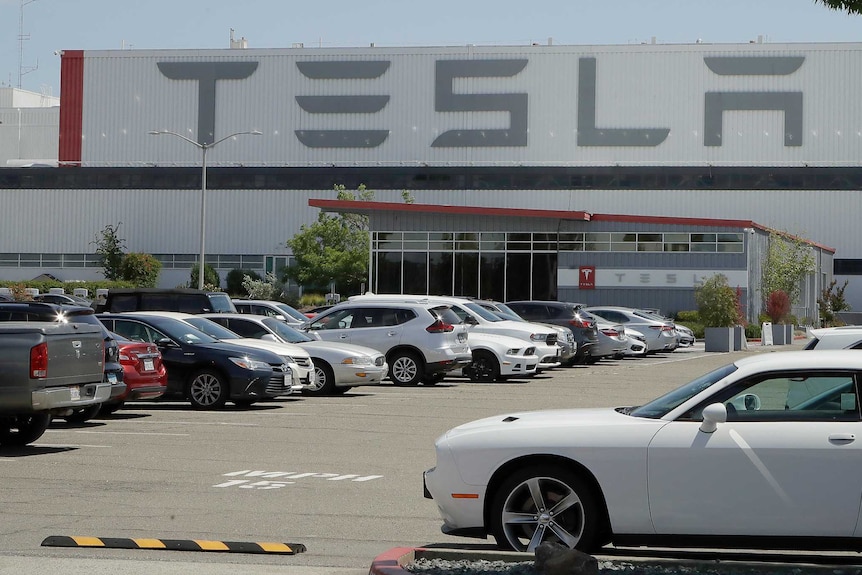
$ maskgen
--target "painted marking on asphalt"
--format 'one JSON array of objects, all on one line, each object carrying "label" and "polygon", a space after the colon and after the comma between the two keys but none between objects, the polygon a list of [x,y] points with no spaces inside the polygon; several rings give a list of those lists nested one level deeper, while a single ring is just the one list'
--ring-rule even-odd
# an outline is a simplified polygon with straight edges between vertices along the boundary
[{"label": "painted marking on asphalt", "polygon": [[311,472],[290,472],[255,470],[243,470],[222,474],[226,477],[236,477],[259,478],[259,482],[248,479],[232,479],[212,486],[218,488],[228,488],[235,487],[245,489],[264,489],[268,490],[281,488],[296,483],[296,479],[321,479],[329,481],[337,481],[366,482],[384,477],[380,475],[367,475]]},{"label": "painted marking on asphalt", "polygon": [[42,443],[41,442],[33,445],[36,447],[61,448],[110,448],[113,446],[107,445],[83,444],[76,444],[64,443],[60,444]]},{"label": "painted marking on asphalt", "polygon": [[75,430],[74,433],[89,434],[102,434],[125,435],[163,436],[169,436],[186,437],[190,434],[184,433],[174,433],[152,432],[123,432],[117,431],[85,430]]}]

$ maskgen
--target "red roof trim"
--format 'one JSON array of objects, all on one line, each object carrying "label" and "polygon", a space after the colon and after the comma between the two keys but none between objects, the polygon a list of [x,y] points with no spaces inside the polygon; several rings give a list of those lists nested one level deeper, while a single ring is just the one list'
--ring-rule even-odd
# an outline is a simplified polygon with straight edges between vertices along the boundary
[{"label": "red roof trim", "polygon": [[58,160],[61,166],[65,164],[80,165],[82,157],[82,121],[83,99],[84,50],[65,50],[61,57],[61,83]]},{"label": "red roof trim", "polygon": [[646,216],[619,214],[592,214],[592,221],[599,221],[627,222],[638,223],[648,223],[670,225],[696,225],[720,227],[752,227],[767,231],[765,227],[748,220],[721,219],[681,217],[659,216]]},{"label": "red roof trim", "polygon": [[582,211],[569,211],[503,208],[481,207],[400,203],[339,200],[309,199],[309,206],[331,211],[345,211],[365,213],[377,211],[411,213],[424,213],[485,216],[543,218],[590,221],[590,214]]},{"label": "red roof trim", "polygon": [[378,211],[387,212],[489,216],[594,221],[642,223],[668,225],[681,225],[719,227],[754,228],[767,233],[776,233],[785,237],[799,239],[812,246],[830,253],[835,253],[836,249],[767,227],[749,220],[656,216],[646,216],[619,214],[592,214],[582,211],[547,210],[420,204],[412,204],[388,202],[375,202],[348,200],[309,199],[309,206],[336,212],[366,213]]}]

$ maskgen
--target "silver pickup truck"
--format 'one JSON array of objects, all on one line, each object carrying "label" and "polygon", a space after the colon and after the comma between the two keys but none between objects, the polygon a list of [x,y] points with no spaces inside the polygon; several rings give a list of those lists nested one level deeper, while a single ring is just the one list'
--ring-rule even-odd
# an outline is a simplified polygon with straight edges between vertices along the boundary
[{"label": "silver pickup truck", "polygon": [[1,322],[0,327],[0,446],[22,446],[37,440],[44,433],[53,416],[67,415],[74,409],[105,401],[111,395],[111,384],[103,381],[104,360],[103,335],[98,327],[90,325],[41,322]]}]

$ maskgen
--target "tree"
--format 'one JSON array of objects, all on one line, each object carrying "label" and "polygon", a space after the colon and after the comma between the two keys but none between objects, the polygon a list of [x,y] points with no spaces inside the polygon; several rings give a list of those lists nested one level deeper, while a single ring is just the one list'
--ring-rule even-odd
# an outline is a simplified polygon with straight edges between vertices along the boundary
[{"label": "tree", "polygon": [[121,279],[131,282],[137,287],[156,287],[162,264],[153,255],[142,253],[128,253],[123,259],[121,265]]},{"label": "tree", "polygon": [[722,274],[716,274],[695,288],[695,300],[698,307],[699,318],[706,327],[732,327],[740,323],[741,319],[738,314],[736,292],[728,285],[726,276]]},{"label": "tree", "polygon": [[815,0],[816,3],[820,3],[833,10],[840,11],[845,11],[849,14],[862,14],[862,0]]},{"label": "tree", "polygon": [[761,292],[765,298],[775,291],[782,291],[787,294],[792,304],[797,302],[800,294],[803,280],[815,271],[815,260],[809,245],[800,238],[770,233],[769,246],[763,269],[763,275],[761,283]]},{"label": "tree", "polygon": [[120,226],[123,222],[120,222],[113,226],[109,224],[100,232],[96,234],[96,239],[93,243],[97,246],[95,252],[99,257],[99,262],[103,270],[104,277],[109,280],[117,280],[122,279],[121,267],[124,256],[125,244],[125,240],[119,237],[118,232]]},{"label": "tree", "polygon": [[767,314],[771,319],[773,324],[779,324],[784,317],[791,311],[791,303],[788,295],[783,290],[775,290],[769,294],[767,301],[766,308]]},{"label": "tree", "polygon": [[845,299],[844,293],[849,281],[846,279],[841,287],[837,287],[837,280],[833,279],[828,286],[823,288],[821,292],[821,296],[817,301],[819,309],[820,319],[824,326],[830,326],[841,322],[837,322],[837,312],[850,309],[851,307]]},{"label": "tree", "polygon": [[[333,215],[321,211],[316,222],[310,225],[302,225],[299,233],[285,243],[292,250],[295,260],[284,272],[287,277],[306,287],[327,288],[333,282],[340,291],[358,291],[360,284],[368,279],[369,236],[367,216],[349,213]],[[364,185],[360,185],[356,193],[347,191],[343,185],[335,185],[338,200],[350,200],[371,201],[375,192],[367,190]]]}]

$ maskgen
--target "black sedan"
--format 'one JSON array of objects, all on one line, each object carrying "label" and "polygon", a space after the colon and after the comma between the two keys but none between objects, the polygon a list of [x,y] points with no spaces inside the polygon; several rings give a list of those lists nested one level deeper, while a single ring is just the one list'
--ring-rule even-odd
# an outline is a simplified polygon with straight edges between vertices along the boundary
[{"label": "black sedan", "polygon": [[99,314],[98,318],[108,329],[132,341],[152,342],[158,346],[168,373],[168,385],[164,397],[177,396],[188,399],[193,407],[201,409],[221,408],[228,400],[239,406],[248,406],[260,400],[290,394],[289,368],[278,355],[262,350],[256,350],[220,342],[184,322],[169,318],[153,316],[140,316],[130,314]]}]

